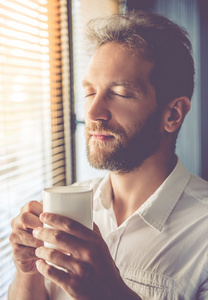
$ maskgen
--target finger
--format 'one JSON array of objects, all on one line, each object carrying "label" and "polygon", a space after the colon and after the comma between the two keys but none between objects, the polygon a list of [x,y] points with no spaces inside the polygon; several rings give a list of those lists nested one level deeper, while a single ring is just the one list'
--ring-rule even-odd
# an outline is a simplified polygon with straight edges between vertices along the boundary
[{"label": "finger", "polygon": [[86,274],[85,270],[87,269],[85,266],[89,265],[76,259],[71,255],[67,255],[53,248],[40,247],[36,249],[35,254],[38,258],[45,260],[60,267],[65,269],[71,273],[81,276],[84,272]]},{"label": "finger", "polygon": [[[12,219],[11,223],[11,227],[15,230],[17,228],[23,228],[24,230],[33,229],[37,227],[42,226],[42,224],[39,218],[39,214],[37,217],[37,215],[40,209],[41,209],[42,212],[42,205],[34,200],[26,205],[21,209],[21,213],[16,217]],[[30,209],[31,207],[31,212],[29,211]]]},{"label": "finger", "polygon": [[29,212],[39,217],[39,216],[42,212],[43,211],[43,207],[41,203],[37,201],[31,201],[27,203],[21,208],[21,211],[22,213],[27,212]]},{"label": "finger", "polygon": [[28,228],[31,229],[35,229],[35,228],[43,226],[43,225],[39,218],[35,215],[31,213],[27,212],[26,212],[22,214],[20,218],[21,222],[23,228],[28,229]]},{"label": "finger", "polygon": [[89,241],[90,240],[94,240],[95,236],[92,230],[77,222],[69,218],[61,216],[56,214],[48,213],[42,213],[40,216],[40,220],[44,223],[53,227],[57,229],[59,229],[77,237],[81,239]]},{"label": "finger", "polygon": [[39,227],[34,230],[33,229],[33,234],[36,238],[45,242],[47,242],[54,245],[59,249],[69,254],[69,253],[76,257],[80,257],[81,254],[85,252],[86,241],[84,241],[63,231],[58,230]]},{"label": "finger", "polygon": [[46,262],[42,260],[38,260],[36,263],[37,270],[45,277],[52,281],[59,286],[69,294],[73,297],[74,294],[72,289],[71,289],[70,285],[72,285],[74,280],[73,279],[72,275],[63,271],[59,270],[56,268],[52,266],[47,264]]},{"label": "finger", "polygon": [[15,258],[15,260],[22,260],[26,261],[35,260],[37,259],[37,255],[36,257],[35,252],[36,249],[31,247],[26,247],[18,244],[15,244],[14,248],[13,246],[13,254]]},{"label": "finger", "polygon": [[36,248],[43,245],[43,242],[37,239],[31,234],[27,232],[22,230],[18,230],[15,234],[14,232],[10,235],[9,239],[12,245],[19,244],[19,245],[31,247]]}]

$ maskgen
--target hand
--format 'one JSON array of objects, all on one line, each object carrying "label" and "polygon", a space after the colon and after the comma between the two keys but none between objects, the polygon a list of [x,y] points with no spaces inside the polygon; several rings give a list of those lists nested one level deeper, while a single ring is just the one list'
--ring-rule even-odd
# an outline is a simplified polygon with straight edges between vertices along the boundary
[{"label": "hand", "polygon": [[12,245],[13,249],[13,253],[14,261],[16,265],[17,269],[24,273],[29,275],[33,274],[38,273],[35,263],[37,259],[35,255],[35,249],[43,244],[43,242],[35,238],[32,234],[32,230],[37,227],[39,227],[43,225],[39,219],[39,216],[42,211],[42,204],[36,201],[31,201],[21,208],[20,214],[11,221],[12,231],[10,237],[10,241]]},{"label": "hand", "polygon": [[[54,229],[42,228],[38,228],[33,231],[34,236],[39,239],[50,243],[56,246],[59,250],[43,247],[37,248],[36,253],[37,257],[41,258],[42,260],[37,261],[37,267],[40,273],[57,284],[74,299],[85,300],[104,300],[127,299],[123,294],[122,290],[125,285],[113,260],[106,244],[102,238],[96,225],[94,231],[89,229],[77,222],[65,217],[49,213],[45,213],[40,216],[40,220],[45,223],[54,227]],[[67,270],[67,273],[45,263],[44,259]]]}]

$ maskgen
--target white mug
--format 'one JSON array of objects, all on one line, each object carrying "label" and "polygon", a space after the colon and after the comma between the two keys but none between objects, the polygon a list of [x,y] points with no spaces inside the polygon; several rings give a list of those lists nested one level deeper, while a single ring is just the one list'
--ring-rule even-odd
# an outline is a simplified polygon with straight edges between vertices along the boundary
[{"label": "white mug", "polygon": [[[91,229],[93,228],[93,217],[92,204],[93,192],[92,188],[84,186],[58,186],[54,187],[43,189],[43,212],[48,212],[58,214],[63,216],[68,217],[78,222]],[[51,248],[57,248],[50,244],[45,242],[44,245]],[[51,227],[45,224],[44,224],[44,227]]]}]

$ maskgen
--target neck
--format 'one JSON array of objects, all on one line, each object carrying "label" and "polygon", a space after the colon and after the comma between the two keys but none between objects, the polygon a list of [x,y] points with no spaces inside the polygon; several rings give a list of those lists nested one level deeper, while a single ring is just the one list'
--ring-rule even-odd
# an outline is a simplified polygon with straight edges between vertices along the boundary
[{"label": "neck", "polygon": [[113,192],[113,204],[118,226],[121,224],[139,208],[158,188],[169,175],[172,171],[176,164],[176,158],[175,154],[166,154],[156,153],[150,157],[139,167],[133,171],[125,174],[120,174],[116,172],[111,173],[111,180]]}]

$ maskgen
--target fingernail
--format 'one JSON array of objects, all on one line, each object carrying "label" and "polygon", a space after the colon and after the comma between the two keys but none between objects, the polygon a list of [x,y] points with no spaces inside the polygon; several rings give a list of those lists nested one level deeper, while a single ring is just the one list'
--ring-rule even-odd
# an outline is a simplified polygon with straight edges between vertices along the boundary
[{"label": "fingernail", "polygon": [[36,256],[39,256],[40,252],[39,248],[36,248],[35,253]]},{"label": "fingernail", "polygon": [[41,213],[40,215],[40,219],[43,223],[46,219],[46,214],[45,213]]},{"label": "fingernail", "polygon": [[41,260],[37,260],[36,263],[36,267],[39,272],[40,268]]},{"label": "fingernail", "polygon": [[35,228],[33,231],[33,236],[36,237],[38,236],[39,232],[39,228]]}]

